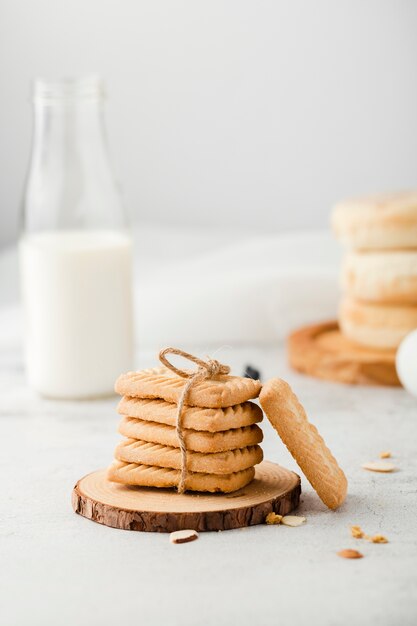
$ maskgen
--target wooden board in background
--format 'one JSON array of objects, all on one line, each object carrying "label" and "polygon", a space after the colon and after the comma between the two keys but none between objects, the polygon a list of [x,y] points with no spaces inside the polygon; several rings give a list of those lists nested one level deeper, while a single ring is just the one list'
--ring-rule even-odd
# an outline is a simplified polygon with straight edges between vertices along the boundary
[{"label": "wooden board in background", "polygon": [[96,522],[119,529],[154,532],[171,532],[183,529],[194,529],[198,531],[211,531],[226,530],[264,523],[266,515],[272,511],[282,515],[287,514],[298,506],[301,490],[300,479],[298,475],[274,463],[265,461],[256,467],[255,479],[248,486],[229,494],[218,494],[192,493],[178,494],[172,489],[130,487],[107,481],[106,470],[99,470],[88,475],[78,481],[73,490],[72,502],[75,512]]},{"label": "wooden board in background", "polygon": [[355,344],[342,335],[336,321],[306,326],[293,332],[288,339],[288,352],[290,365],[297,371],[327,380],[353,384],[399,386],[400,382],[396,373],[395,360],[395,350],[381,350],[363,347]]}]

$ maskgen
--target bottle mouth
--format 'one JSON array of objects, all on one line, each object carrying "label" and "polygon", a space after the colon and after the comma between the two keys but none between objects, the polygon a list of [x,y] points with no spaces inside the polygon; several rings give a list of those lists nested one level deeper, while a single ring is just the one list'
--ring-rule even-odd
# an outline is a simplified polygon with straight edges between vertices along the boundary
[{"label": "bottle mouth", "polygon": [[42,78],[38,78],[33,81],[32,94],[34,101],[53,102],[53,101],[70,102],[82,99],[93,99],[97,100],[105,97],[105,87],[103,79],[97,75],[92,75],[83,77],[66,78],[50,81]]}]

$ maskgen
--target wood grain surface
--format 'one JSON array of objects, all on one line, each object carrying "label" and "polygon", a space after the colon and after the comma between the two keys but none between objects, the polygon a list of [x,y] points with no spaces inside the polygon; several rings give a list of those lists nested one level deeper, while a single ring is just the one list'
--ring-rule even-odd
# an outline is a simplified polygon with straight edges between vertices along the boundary
[{"label": "wood grain surface", "polygon": [[106,470],[99,470],[89,474],[77,482],[72,493],[72,503],[75,512],[93,521],[119,529],[153,532],[170,532],[183,529],[193,529],[199,531],[211,531],[226,530],[264,523],[266,515],[272,511],[282,515],[287,514],[298,506],[301,490],[300,479],[298,475],[274,463],[265,461],[256,467],[255,479],[248,486],[229,494],[202,494],[192,493],[178,494],[172,489],[166,489],[131,487],[110,482],[106,477]]},{"label": "wood grain surface", "polygon": [[306,326],[295,331],[288,338],[288,353],[290,365],[296,370],[309,375],[328,380],[352,384],[398,386],[400,385],[395,366],[395,350],[383,350],[367,348],[355,344],[342,335],[336,321]]}]

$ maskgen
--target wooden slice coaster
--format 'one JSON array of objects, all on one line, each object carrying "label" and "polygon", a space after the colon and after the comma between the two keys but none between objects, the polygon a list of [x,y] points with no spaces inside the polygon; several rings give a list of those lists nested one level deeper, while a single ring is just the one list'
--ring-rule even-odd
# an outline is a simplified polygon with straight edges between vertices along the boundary
[{"label": "wooden slice coaster", "polygon": [[229,494],[214,494],[194,493],[178,494],[172,489],[164,489],[137,487],[130,487],[107,481],[106,470],[99,470],[89,474],[77,482],[72,493],[72,503],[75,512],[96,522],[119,529],[154,532],[171,532],[184,529],[193,529],[199,531],[211,531],[226,530],[264,523],[266,515],[272,511],[282,515],[287,514],[298,506],[301,490],[300,479],[298,475],[274,463],[265,461],[256,467],[255,479],[245,487]]},{"label": "wooden slice coaster", "polygon": [[289,358],[290,364],[295,370],[323,379],[352,384],[397,386],[401,384],[396,373],[395,360],[395,350],[381,350],[363,347],[355,344],[346,338],[339,329],[337,322],[333,321],[304,327],[292,333],[289,338],[288,343]]}]

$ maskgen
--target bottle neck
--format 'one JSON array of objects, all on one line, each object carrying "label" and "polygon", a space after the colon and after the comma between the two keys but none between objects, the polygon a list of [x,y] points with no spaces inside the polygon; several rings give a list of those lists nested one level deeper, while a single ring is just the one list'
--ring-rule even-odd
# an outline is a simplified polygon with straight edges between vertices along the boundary
[{"label": "bottle neck", "polygon": [[34,104],[34,128],[32,154],[33,160],[40,159],[45,166],[51,158],[57,166],[59,162],[63,169],[72,168],[77,164],[85,172],[96,172],[98,162],[103,166],[103,161],[107,159],[107,149],[103,116],[103,103],[98,100],[90,100],[79,102],[46,102],[37,100]]},{"label": "bottle neck", "polygon": [[34,111],[34,128],[33,157],[39,149],[43,159],[51,153],[54,160],[61,159],[65,165],[72,164],[71,159],[80,159],[84,168],[93,167],[94,161],[98,157],[107,157],[107,150],[103,117],[104,87],[99,77],[92,76],[79,79],[69,79],[53,82],[49,82],[42,80],[35,81],[33,93]]},{"label": "bottle neck", "polygon": [[125,225],[125,217],[109,160],[103,112],[103,93],[97,87],[98,83],[64,81],[60,83],[36,83],[34,94],[34,125],[31,160],[24,203],[25,223],[26,230],[97,228],[119,227]]}]

